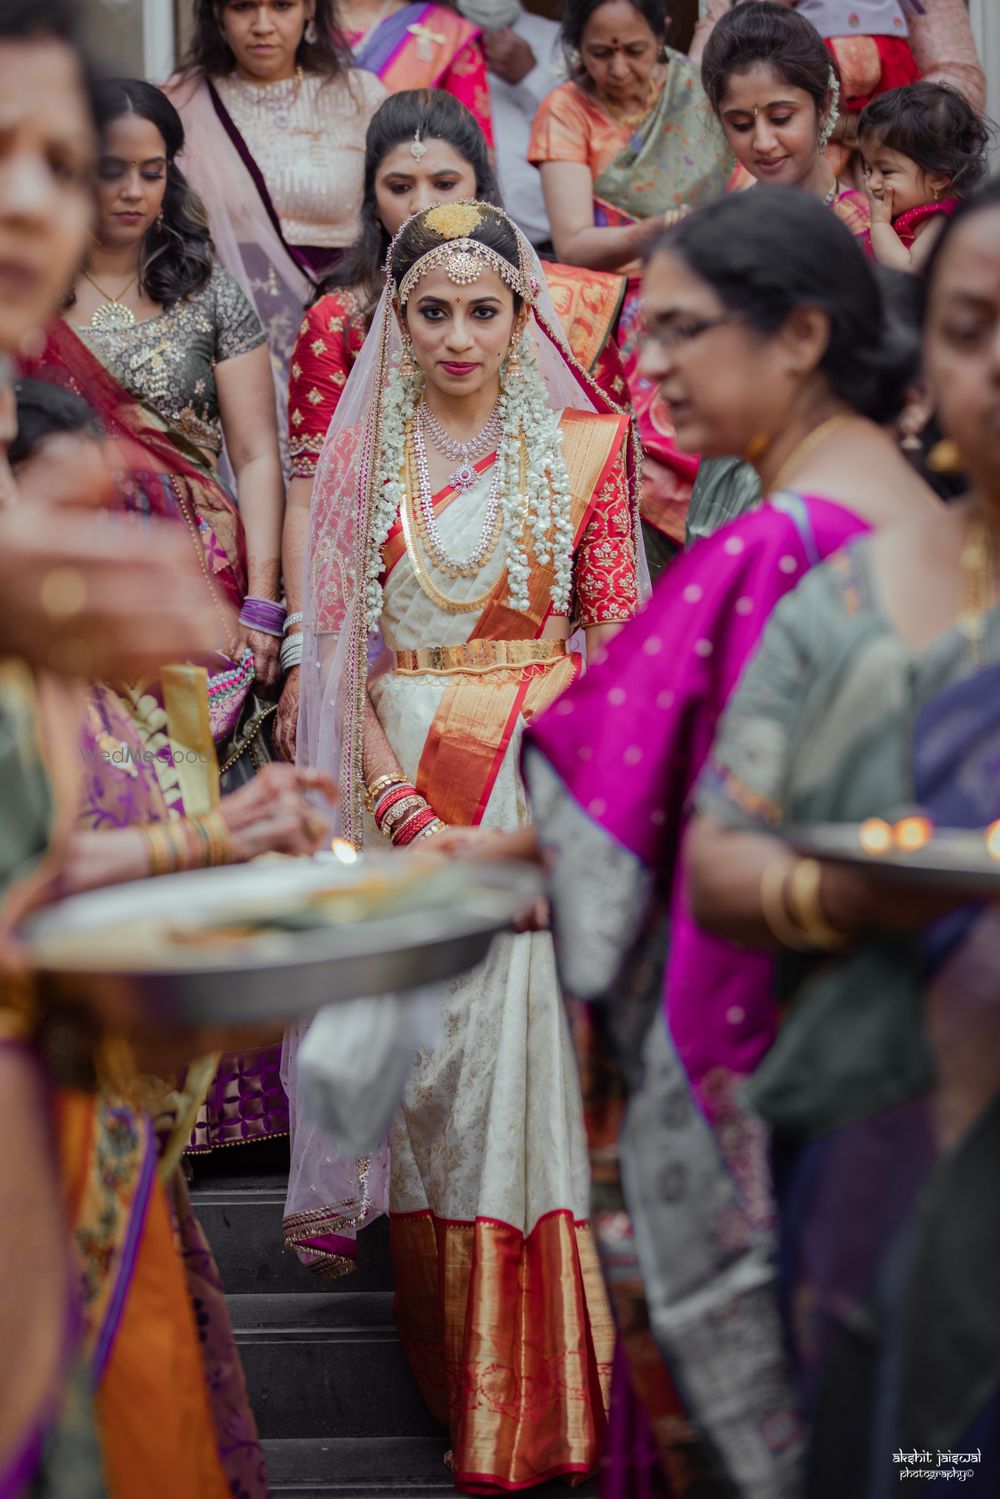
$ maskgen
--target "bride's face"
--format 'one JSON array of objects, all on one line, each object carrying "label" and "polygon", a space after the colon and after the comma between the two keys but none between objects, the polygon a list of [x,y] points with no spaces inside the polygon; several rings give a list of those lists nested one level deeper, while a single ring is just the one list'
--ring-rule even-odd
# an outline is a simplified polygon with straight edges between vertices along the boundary
[{"label": "bride's face", "polygon": [[406,325],[412,339],[414,356],[428,384],[450,398],[470,396],[490,386],[498,386],[500,369],[514,335],[516,320],[513,295],[498,274],[484,266],[479,278],[468,286],[455,286],[443,268],[432,269],[418,281],[404,309]]}]

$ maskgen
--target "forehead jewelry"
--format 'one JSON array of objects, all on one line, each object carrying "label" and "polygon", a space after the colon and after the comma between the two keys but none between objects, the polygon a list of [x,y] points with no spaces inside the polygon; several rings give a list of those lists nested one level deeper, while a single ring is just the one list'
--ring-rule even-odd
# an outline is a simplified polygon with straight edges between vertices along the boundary
[{"label": "forehead jewelry", "polygon": [[409,148],[410,153],[413,159],[418,162],[423,158],[428,149],[421,137],[421,131],[419,127],[415,133]]}]

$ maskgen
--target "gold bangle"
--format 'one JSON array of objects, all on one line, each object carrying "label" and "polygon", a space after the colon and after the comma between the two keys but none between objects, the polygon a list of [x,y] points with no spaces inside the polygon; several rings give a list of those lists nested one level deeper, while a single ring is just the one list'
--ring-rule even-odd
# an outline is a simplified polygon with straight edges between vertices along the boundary
[{"label": "gold bangle", "polygon": [[158,877],[170,871],[169,850],[162,836],[162,830],[160,824],[145,824],[139,828],[146,850],[149,877]]},{"label": "gold bangle", "polygon": [[760,880],[760,902],[763,918],[769,930],[781,946],[800,952],[810,951],[810,945],[789,915],[785,899],[785,886],[789,871],[787,862],[775,860],[766,866]]},{"label": "gold bangle", "polygon": [[787,906],[796,923],[812,946],[821,950],[834,953],[844,950],[851,941],[850,936],[832,926],[823,913],[820,895],[823,868],[815,858],[802,858],[796,863],[787,886]]},{"label": "gold bangle", "polygon": [[402,773],[383,774],[365,788],[364,798],[367,809],[371,812],[375,798],[383,791],[391,786],[408,784],[407,779]]},{"label": "gold bangle", "polygon": [[163,834],[171,849],[172,861],[172,872],[189,869],[190,865],[190,847],[184,831],[184,819],[168,822],[162,825]]},{"label": "gold bangle", "polygon": [[232,847],[228,826],[221,812],[217,808],[209,813],[203,814],[189,820],[201,839],[204,846],[202,863],[204,867],[215,867],[232,862]]}]

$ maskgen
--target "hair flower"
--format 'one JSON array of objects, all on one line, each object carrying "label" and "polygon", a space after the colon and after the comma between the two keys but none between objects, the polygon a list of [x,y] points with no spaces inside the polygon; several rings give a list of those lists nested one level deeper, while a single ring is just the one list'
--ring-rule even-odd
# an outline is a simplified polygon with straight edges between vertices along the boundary
[{"label": "hair flower", "polygon": [[483,222],[483,215],[478,205],[470,201],[438,205],[424,214],[424,224],[443,239],[450,240],[470,235]]}]

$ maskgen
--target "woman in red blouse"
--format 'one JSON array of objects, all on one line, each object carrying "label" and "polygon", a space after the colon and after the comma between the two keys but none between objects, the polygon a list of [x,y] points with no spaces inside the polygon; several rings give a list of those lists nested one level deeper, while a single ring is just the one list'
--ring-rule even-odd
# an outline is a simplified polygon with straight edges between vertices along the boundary
[{"label": "woman in red blouse", "polygon": [[[291,364],[289,411],[291,478],[288,493],[283,546],[284,570],[290,612],[298,612],[304,548],[316,465],[332,418],[367,332],[383,283],[383,268],[391,239],[410,216],[434,204],[473,198],[502,207],[500,193],[483,134],[471,113],[450,94],[433,90],[411,90],[390,96],[375,113],[368,129],[360,236],[324,283],[323,292],[304,315]],[[624,277],[547,263],[542,266],[554,304],[575,357],[615,405],[627,404],[627,389],[614,337],[625,288]],[[282,756],[294,761],[300,671],[293,667],[288,673],[277,717],[275,741]]]}]

